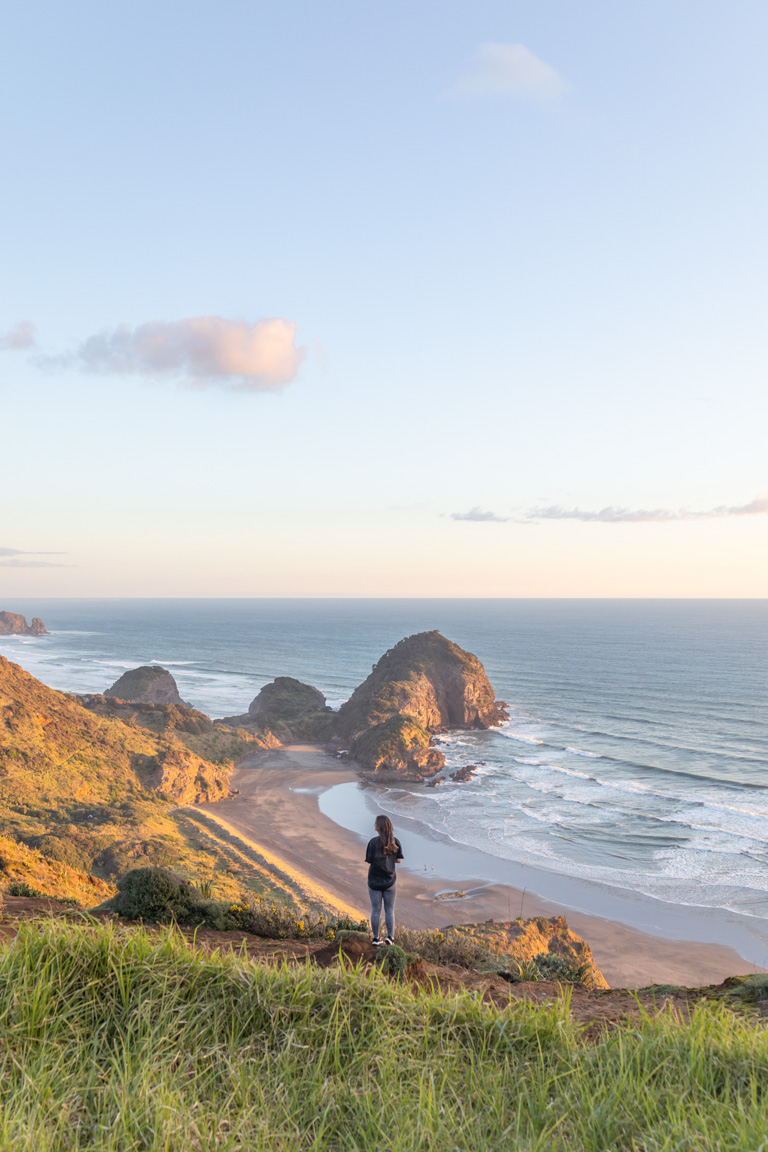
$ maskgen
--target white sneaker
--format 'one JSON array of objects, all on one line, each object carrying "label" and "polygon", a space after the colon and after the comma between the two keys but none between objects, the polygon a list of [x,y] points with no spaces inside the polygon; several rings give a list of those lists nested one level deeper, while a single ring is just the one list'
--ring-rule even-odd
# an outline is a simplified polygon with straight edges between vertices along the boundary
[{"label": "white sneaker", "polygon": [[377,937],[374,937],[371,942],[373,947],[379,947],[383,945],[385,941]]},{"label": "white sneaker", "polygon": [[387,936],[384,941],[385,946],[386,945],[394,945],[395,941],[393,937],[389,936]]}]

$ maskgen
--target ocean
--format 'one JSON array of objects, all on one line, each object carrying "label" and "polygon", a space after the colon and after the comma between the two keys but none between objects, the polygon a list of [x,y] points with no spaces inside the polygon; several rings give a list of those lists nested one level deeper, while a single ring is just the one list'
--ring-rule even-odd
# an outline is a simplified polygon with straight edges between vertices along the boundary
[{"label": "ocean", "polygon": [[277,675],[293,675],[320,688],[335,708],[348,696],[382,653],[407,634],[435,628],[481,658],[498,697],[509,703],[510,722],[488,732],[455,732],[438,738],[451,766],[481,765],[470,782],[376,788],[376,794],[390,813],[417,819],[442,839],[467,845],[501,860],[621,892],[700,909],[723,910],[768,923],[768,601],[503,600],[14,600],[3,601],[2,608],[42,617],[52,635],[39,638],[1,637],[0,652],[52,687],[75,692],[102,692],[126,669],[155,661],[172,670],[184,699],[213,717],[242,713],[262,685]]}]

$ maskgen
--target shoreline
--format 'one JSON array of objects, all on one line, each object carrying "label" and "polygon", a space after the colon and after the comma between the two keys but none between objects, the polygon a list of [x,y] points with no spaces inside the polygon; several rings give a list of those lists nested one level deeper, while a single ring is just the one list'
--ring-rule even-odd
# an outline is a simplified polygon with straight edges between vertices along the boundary
[{"label": "shoreline", "polygon": [[[655,982],[693,986],[718,983],[728,976],[764,970],[748,962],[733,948],[719,943],[674,939],[635,928],[614,919],[581,911],[489,876],[487,861],[479,851],[442,841],[418,821],[397,817],[398,828],[406,825],[410,856],[398,870],[397,921],[407,928],[435,929],[462,923],[516,919],[522,909],[524,917],[565,915],[571,928],[589,943],[597,964],[612,987],[643,987]],[[341,914],[369,917],[363,849],[373,832],[371,822],[357,809],[354,814],[354,832],[327,813],[329,792],[341,785],[360,785],[360,778],[317,745],[293,745],[248,756],[236,769],[229,784],[241,794],[210,804],[194,805],[299,882],[309,897],[332,904]],[[464,891],[464,898],[446,898],[446,892]],[[426,851],[426,859],[437,859],[437,866],[420,863]]]}]

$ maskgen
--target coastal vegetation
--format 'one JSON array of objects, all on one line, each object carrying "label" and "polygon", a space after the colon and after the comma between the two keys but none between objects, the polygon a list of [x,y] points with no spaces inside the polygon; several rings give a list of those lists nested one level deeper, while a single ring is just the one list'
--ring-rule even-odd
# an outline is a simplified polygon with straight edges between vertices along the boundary
[{"label": "coastal vegetation", "polygon": [[9,661],[0,657],[0,887],[24,881],[45,895],[75,897],[88,907],[99,901],[87,894],[92,880],[106,883],[102,898],[113,891],[114,880],[136,866],[168,866],[189,877],[215,883],[223,897],[237,897],[243,889],[294,902],[290,887],[264,863],[244,855],[203,822],[197,823],[182,806],[227,795],[234,761],[277,742],[267,737],[217,726],[201,713],[171,705],[133,704],[102,696],[80,698],[50,689]]},{"label": "coastal vegetation", "polygon": [[25,925],[0,955],[0,1149],[16,1152],[135,1149],[170,1152],[252,1149],[267,1152],[329,1152],[377,1147],[393,1152],[506,1151],[575,1152],[741,1152],[765,1148],[768,1035],[760,1019],[719,1004],[699,1003],[686,1011],[630,1004],[634,1011],[601,1027],[585,1027],[569,1010],[568,991],[538,1002],[484,1003],[473,992],[410,987],[379,969],[262,962],[195,949],[177,933],[52,923]]}]

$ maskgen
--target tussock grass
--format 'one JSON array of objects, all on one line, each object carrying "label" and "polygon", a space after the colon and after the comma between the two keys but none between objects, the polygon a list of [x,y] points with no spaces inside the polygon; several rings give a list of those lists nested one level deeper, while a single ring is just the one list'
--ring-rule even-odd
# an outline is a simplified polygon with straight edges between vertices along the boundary
[{"label": "tussock grass", "polygon": [[699,1008],[687,1023],[667,1014],[615,1032],[595,1044],[583,1044],[561,1005],[545,1009],[523,1003],[500,1011],[468,995],[414,994],[375,971],[258,966],[239,957],[194,952],[170,929],[164,936],[112,927],[52,924],[26,927],[0,955],[0,1149],[16,1152],[224,1150],[386,1152],[629,1150],[636,1152],[756,1152],[767,1149],[768,1036],[763,1029],[720,1008]]}]

